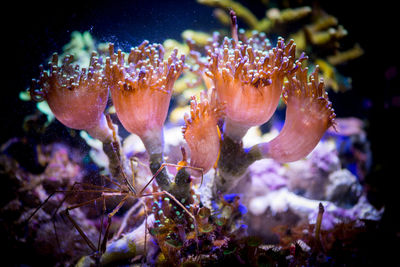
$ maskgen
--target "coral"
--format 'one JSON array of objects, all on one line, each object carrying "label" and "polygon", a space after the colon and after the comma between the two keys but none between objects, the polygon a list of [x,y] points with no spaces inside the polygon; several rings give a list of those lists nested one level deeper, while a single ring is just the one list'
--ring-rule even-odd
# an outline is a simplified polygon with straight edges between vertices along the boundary
[{"label": "coral", "polygon": [[[110,45],[110,59],[106,61],[105,71],[111,91],[113,100],[118,117],[127,130],[140,136],[144,143],[149,154],[156,153],[161,153],[160,149],[162,145],[154,142],[161,141],[162,127],[166,118],[170,100],[172,93],[172,86],[181,73],[183,67],[184,55],[179,60],[176,49],[168,59],[164,61],[164,48],[160,45],[156,44],[150,45],[146,41],[137,47],[132,49],[128,56],[119,51],[117,56],[114,51],[113,45]],[[126,65],[124,59],[127,58]]]},{"label": "coral", "polygon": [[[215,40],[206,47],[209,61],[204,68],[204,73],[212,80],[212,84],[216,89],[219,101],[226,104],[226,117],[223,128],[223,140],[221,148],[221,157],[218,163],[219,174],[215,181],[215,191],[227,192],[235,186],[246,171],[247,167],[253,162],[262,158],[272,158],[280,162],[287,162],[299,160],[311,152],[326,131],[334,122],[335,115],[324,89],[324,83],[318,79],[318,69],[317,67],[308,79],[307,74],[308,69],[301,66],[303,61],[307,58],[303,53],[296,61],[296,46],[292,40],[285,45],[283,38],[278,39],[277,47],[272,48],[269,41],[264,34],[255,33],[249,38],[237,32],[236,18],[235,13],[231,11],[232,27],[232,39],[225,38],[221,45]],[[241,141],[251,126],[261,125],[270,119],[278,104],[283,89],[283,99],[287,105],[285,125],[277,137],[268,142],[255,145],[248,149],[243,149]],[[202,61],[197,58],[197,63]]]},{"label": "coral", "polygon": [[334,124],[335,115],[330,103],[324,90],[324,83],[318,80],[318,68],[310,75],[309,82],[307,80],[307,69],[297,71],[295,78],[291,78],[285,85],[284,94],[284,99],[287,104],[286,117],[284,126],[279,135],[268,143],[261,145],[261,152],[264,157],[270,157],[280,162],[289,162],[298,160],[309,154],[315,147],[327,129]]},{"label": "coral", "polygon": [[219,153],[220,133],[217,124],[222,115],[224,107],[218,104],[216,98],[216,91],[212,89],[209,100],[203,91],[199,104],[193,96],[191,103],[191,116],[186,114],[184,119],[185,119],[186,124],[183,129],[184,137],[190,149],[191,156],[190,165],[201,169],[205,174],[213,167],[214,167],[218,159]]},{"label": "coral", "polygon": [[307,223],[314,224],[317,217],[319,201],[323,203],[325,207],[324,218],[322,222],[322,229],[326,230],[334,228],[336,224],[356,220],[356,218],[367,220],[377,220],[384,210],[378,210],[368,203],[365,192],[362,192],[362,186],[348,170],[341,167],[339,156],[335,148],[335,143],[331,141],[325,141],[320,143],[312,153],[304,159],[289,164],[281,165],[270,159],[261,160],[250,166],[248,180],[238,185],[235,189],[239,192],[248,194],[249,198],[244,198],[243,202],[249,209],[249,217],[247,221],[249,225],[249,233],[264,237],[271,242],[276,241],[276,237],[271,229],[284,223],[291,226]]},{"label": "coral", "polygon": [[[163,125],[166,118],[171,97],[173,84],[180,75],[183,69],[184,59],[184,54],[178,59],[176,48],[172,53],[167,60],[164,60],[164,49],[162,45],[158,44],[148,45],[148,41],[144,41],[140,46],[131,49],[131,52],[127,55],[120,50],[115,55],[113,43],[109,47],[110,56],[106,61],[104,70],[111,93],[118,117],[126,129],[133,133],[137,134],[141,138],[150,157],[150,167],[153,173],[157,172],[163,162]],[[167,189],[169,185],[169,181],[164,171],[162,174],[157,176],[158,184],[163,184],[163,188]]]},{"label": "coral", "polygon": [[98,59],[95,52],[92,56],[89,67],[81,69],[72,65],[73,57],[66,57],[62,65],[58,67],[58,55],[54,53],[51,63],[49,71],[42,71],[38,80],[32,80],[32,85],[30,90],[32,99],[36,101],[46,100],[57,119],[70,128],[87,130],[97,127],[104,119],[102,115],[107,103],[108,95],[108,89],[105,84]]},{"label": "coral", "polygon": [[229,0],[220,1],[216,0],[198,0],[199,3],[202,4],[214,6],[225,9],[230,9],[235,10],[236,14],[246,22],[250,27],[255,28],[257,27],[258,21],[256,17],[252,14],[252,12],[238,2]]},{"label": "coral", "polygon": [[44,71],[42,66],[39,80],[33,79],[30,89],[31,98],[35,101],[41,101],[46,100],[52,112],[59,121],[65,125],[73,129],[85,130],[93,137],[103,142],[103,149],[109,158],[109,168],[115,178],[121,179],[121,166],[119,158],[124,156],[119,149],[120,142],[110,121],[108,121],[103,113],[107,104],[109,89],[105,81],[105,75],[102,64],[102,60],[97,57],[97,53],[93,51],[88,68],[82,68],[78,65],[72,66],[73,56],[66,56],[63,61],[62,65],[58,67],[58,55],[54,53],[50,65],[50,70]]},{"label": "coral", "polygon": [[[262,34],[254,34],[250,39],[238,40],[225,38],[222,44],[214,43],[210,44],[207,53],[210,59],[207,68],[206,75],[211,78],[218,94],[219,101],[226,103],[226,118],[227,122],[224,131],[227,136],[236,140],[240,140],[249,127],[262,124],[269,120],[277,107],[280,97],[285,73],[290,72],[294,63],[295,47],[291,41],[287,46],[281,38],[276,48],[272,49],[269,40]],[[235,133],[240,128],[244,128],[242,131]],[[234,31],[233,36],[238,35]]]},{"label": "coral", "polygon": [[[298,32],[295,40],[280,37],[269,40],[266,33],[280,33],[287,25],[306,19],[315,11],[309,7],[280,9],[270,8],[263,19],[256,18],[249,9],[234,1],[200,1],[200,3],[218,7],[218,18],[230,24],[231,37],[189,30],[182,33],[185,44],[169,40],[163,45],[144,41],[129,52],[115,51],[114,44],[97,45],[88,33],[80,34],[75,32],[60,65],[58,55],[54,53],[48,70],[41,69],[39,79],[33,81],[29,91],[33,101],[45,101],[57,120],[67,127],[82,131],[75,137],[90,146],[75,152],[58,143],[34,147],[38,175],[25,171],[12,156],[6,155],[20,139],[11,140],[2,146],[1,173],[6,173],[10,184],[20,189],[8,195],[8,203],[0,210],[0,214],[12,215],[14,226],[8,226],[18,237],[14,244],[20,245],[24,240],[22,227],[29,230],[28,241],[45,255],[66,254],[60,265],[75,263],[79,266],[134,264],[166,266],[241,264],[253,265],[315,265],[315,261],[336,264],[328,258],[339,250],[331,234],[338,235],[338,240],[348,242],[348,236],[362,232],[362,220],[379,220],[383,210],[376,210],[368,203],[359,180],[342,166],[336,144],[345,136],[365,137],[359,123],[339,120],[336,130],[335,114],[326,92],[326,84],[319,74],[336,76],[334,65],[359,56],[362,50],[358,45],[353,50],[320,59],[321,69],[311,61],[306,68],[306,52],[309,47],[335,46],[347,33],[332,16],[320,14]],[[275,127],[272,118],[280,103],[286,106],[285,120],[281,129],[265,135],[260,129],[268,122]],[[26,127],[29,135],[38,118],[27,118]],[[359,152],[356,161],[364,171],[367,159]],[[247,31],[238,29],[238,18],[251,28]],[[168,111],[175,103],[178,107],[167,121]],[[125,136],[124,129],[131,134],[123,141],[119,134]],[[50,245],[58,243],[60,250]],[[325,135],[330,139],[321,142]],[[89,62],[84,62],[90,52]]]}]

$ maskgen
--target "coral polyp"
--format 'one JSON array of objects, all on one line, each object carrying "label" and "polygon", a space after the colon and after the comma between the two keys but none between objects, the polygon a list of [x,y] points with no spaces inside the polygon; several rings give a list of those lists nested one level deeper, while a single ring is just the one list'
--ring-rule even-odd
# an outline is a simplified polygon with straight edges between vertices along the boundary
[{"label": "coral polyp", "polygon": [[224,112],[224,105],[217,102],[215,90],[211,90],[208,98],[205,92],[201,93],[200,102],[197,102],[196,98],[192,97],[190,109],[190,116],[185,113],[185,125],[183,128],[184,137],[190,149],[191,155],[190,165],[194,167],[203,169],[203,173],[207,173],[216,163],[219,155],[219,146],[221,135],[217,124],[219,119],[221,118]]},{"label": "coral polyp", "polygon": [[[248,38],[241,34],[238,40],[230,39],[226,37],[220,46],[216,40],[208,46],[207,52],[209,59],[209,63],[207,67],[206,75],[211,78],[218,94],[219,101],[226,102],[226,122],[225,133],[229,136],[234,139],[240,140],[250,127],[261,125],[268,121],[274,113],[278,105],[281,96],[283,83],[285,76],[296,69],[295,58],[296,46],[292,40],[286,44],[282,38],[279,39],[276,47],[272,48],[270,42],[263,33],[254,32],[252,36]],[[301,57],[300,61],[306,58]]]},{"label": "coral polyp", "polygon": [[127,130],[140,136],[150,154],[153,153],[161,153],[162,140],[162,128],[166,118],[171,97],[173,84],[180,75],[183,69],[184,59],[184,54],[179,59],[177,49],[164,61],[164,49],[162,45],[158,44],[148,45],[148,41],[144,41],[140,46],[131,49],[129,54],[122,53],[119,49],[118,54],[114,54],[114,46],[110,44],[110,58],[106,59],[105,74],[110,87],[112,97],[118,117],[123,125]]},{"label": "coral polyp", "polygon": [[318,80],[318,67],[309,77],[309,82],[307,78],[307,68],[303,69],[299,69],[285,84],[284,91],[284,100],[287,105],[285,124],[279,135],[268,143],[262,145],[262,152],[264,157],[269,157],[281,162],[289,162],[298,160],[309,154],[315,147],[327,129],[334,124],[335,113],[324,89],[324,82]]},{"label": "coral polyp", "polygon": [[[99,127],[99,124],[105,124],[105,119],[103,113],[107,103],[109,91],[104,78],[103,68],[95,52],[93,53],[90,60],[90,64],[87,68],[74,65],[72,56],[66,56],[60,67],[58,62],[60,57],[55,53],[49,63],[50,67],[47,71],[42,68],[39,80],[33,79],[30,91],[32,99],[36,101],[46,100],[56,118],[65,125],[71,128],[89,130]],[[103,139],[109,136],[106,129],[106,133],[93,129],[94,136]]]}]

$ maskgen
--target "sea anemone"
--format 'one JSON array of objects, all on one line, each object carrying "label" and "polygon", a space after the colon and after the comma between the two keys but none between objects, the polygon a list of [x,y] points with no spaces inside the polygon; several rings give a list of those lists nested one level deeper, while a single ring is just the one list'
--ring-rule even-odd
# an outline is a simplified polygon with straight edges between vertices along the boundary
[{"label": "sea anemone", "polygon": [[155,153],[162,154],[163,146],[163,133],[162,128],[166,118],[172,93],[174,83],[180,75],[184,66],[184,55],[178,58],[176,50],[164,61],[164,49],[162,45],[158,44],[151,44],[150,46],[148,41],[144,41],[140,46],[131,49],[129,54],[122,53],[119,49],[118,54],[114,54],[114,47],[111,43],[109,47],[111,57],[106,59],[105,73],[110,86],[113,101],[119,119],[125,128],[130,132],[138,135],[142,140],[147,150],[150,155]]},{"label": "sea anemone", "polygon": [[334,124],[335,113],[325,91],[323,80],[318,80],[318,66],[309,77],[309,82],[307,79],[307,74],[308,68],[299,68],[293,76],[289,78],[285,84],[283,98],[287,104],[286,117],[284,126],[278,136],[269,142],[259,145],[264,157],[272,158],[280,162],[289,162],[298,160],[306,156],[313,150],[320,140],[327,129]]},{"label": "sea anemone", "polygon": [[223,114],[224,106],[216,102],[216,94],[215,90],[211,90],[209,98],[204,91],[201,94],[200,102],[197,102],[195,97],[192,97],[190,109],[190,116],[186,113],[184,118],[185,122],[185,126],[183,128],[184,137],[190,149],[191,155],[190,166],[203,169],[204,174],[205,173],[210,170],[215,164],[219,157],[220,143],[220,133],[217,124],[218,120]]},{"label": "sea anemone", "polygon": [[104,80],[103,69],[95,52],[91,56],[89,68],[80,68],[79,65],[73,65],[73,56],[66,56],[60,67],[58,64],[58,57],[57,53],[53,54],[52,60],[49,62],[50,68],[48,71],[44,71],[42,65],[40,76],[38,80],[33,79],[30,91],[32,99],[36,101],[46,100],[51,110],[60,122],[70,128],[81,130],[86,130],[94,137],[103,141],[111,138],[111,132],[108,127],[103,113],[107,103],[108,97],[108,89]]}]

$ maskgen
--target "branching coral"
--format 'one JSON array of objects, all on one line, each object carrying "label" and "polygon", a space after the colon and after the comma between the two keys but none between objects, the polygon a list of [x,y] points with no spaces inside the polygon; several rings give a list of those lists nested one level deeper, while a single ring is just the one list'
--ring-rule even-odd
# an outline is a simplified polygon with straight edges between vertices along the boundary
[{"label": "branching coral", "polygon": [[311,13],[311,8],[306,6],[298,8],[289,8],[282,10],[275,8],[269,9],[266,13],[266,17],[259,19],[246,7],[237,1],[229,0],[198,0],[197,2],[204,5],[212,6],[217,8],[214,13],[219,20],[223,24],[229,25],[229,21],[227,18],[225,11],[233,9],[241,20],[250,28],[256,30],[266,32],[270,32],[274,30],[277,26],[303,18]]}]

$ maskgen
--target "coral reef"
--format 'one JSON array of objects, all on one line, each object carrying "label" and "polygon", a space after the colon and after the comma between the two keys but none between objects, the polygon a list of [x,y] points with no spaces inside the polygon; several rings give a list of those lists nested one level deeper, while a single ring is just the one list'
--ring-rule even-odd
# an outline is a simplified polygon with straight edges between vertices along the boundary
[{"label": "coral reef", "polygon": [[[333,47],[348,32],[333,17],[307,6],[283,9],[270,8],[260,20],[247,8],[235,1],[199,1],[199,3],[216,7],[215,16],[230,29],[230,38],[227,34],[184,31],[185,45],[172,41],[152,44],[146,40],[128,52],[117,49],[113,43],[97,45],[89,33],[73,32],[71,43],[65,46],[63,55],[53,54],[47,70],[41,65],[39,78],[32,81],[29,100],[48,103],[48,107],[25,120],[26,139],[11,139],[1,147],[0,172],[11,191],[7,192],[1,214],[2,231],[9,232],[9,243],[15,249],[46,257],[46,266],[121,266],[133,264],[156,266],[213,266],[226,264],[292,266],[333,266],[363,258],[351,244],[360,242],[367,231],[374,227],[385,209],[376,210],[368,201],[362,184],[369,167],[370,152],[361,121],[354,119],[337,119],[326,90],[328,86],[338,91],[338,81],[333,67],[361,55],[363,50],[357,45],[351,50],[337,54],[325,53],[323,59],[315,51],[322,47]],[[47,142],[41,138],[57,123],[67,127],[72,140]],[[273,38],[274,34],[285,32],[285,26],[308,18],[313,14],[312,21],[292,35],[294,39]],[[259,129],[267,123],[276,123],[271,119],[280,106],[286,108],[284,125],[267,133]],[[15,150],[28,150],[34,161],[30,167]],[[238,30],[238,20],[248,25],[248,30]],[[47,120],[39,116],[40,112],[47,114]]]}]

